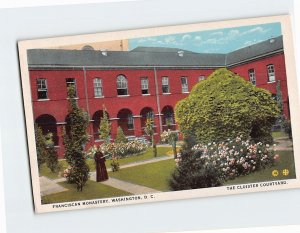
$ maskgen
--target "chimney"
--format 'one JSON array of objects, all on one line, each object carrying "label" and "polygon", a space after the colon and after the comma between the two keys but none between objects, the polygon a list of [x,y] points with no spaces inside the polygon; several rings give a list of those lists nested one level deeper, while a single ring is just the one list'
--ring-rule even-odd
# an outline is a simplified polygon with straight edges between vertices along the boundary
[{"label": "chimney", "polygon": [[184,51],[178,51],[178,55],[179,57],[183,57],[184,53]]},{"label": "chimney", "polygon": [[107,56],[107,49],[101,49],[101,52],[103,56]]}]

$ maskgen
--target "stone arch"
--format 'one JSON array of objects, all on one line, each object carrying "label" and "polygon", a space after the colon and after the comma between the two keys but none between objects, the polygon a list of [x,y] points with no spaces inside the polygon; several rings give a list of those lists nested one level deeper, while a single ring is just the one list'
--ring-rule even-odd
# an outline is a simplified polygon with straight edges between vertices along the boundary
[{"label": "stone arch", "polygon": [[[93,123],[93,134],[94,140],[98,140],[100,139],[99,130],[101,119],[102,118],[104,114],[103,115],[104,111],[103,110],[99,110],[95,112],[92,117]],[[109,115],[106,110],[106,113],[109,119]]]},{"label": "stone arch", "polygon": [[140,114],[141,118],[141,128],[143,129],[145,128],[147,119],[149,119],[149,118],[153,120],[154,122],[154,112],[152,108],[150,107],[145,107],[141,110]]},{"label": "stone arch", "polygon": [[126,136],[130,136],[134,135],[134,123],[133,114],[131,110],[126,108],[124,108],[119,111],[117,115],[118,121],[118,126],[120,126],[121,127],[123,131]]},{"label": "stone arch", "polygon": [[43,135],[47,135],[48,133],[52,133],[53,137],[54,146],[59,144],[59,140],[57,132],[57,122],[54,116],[47,114],[43,114],[36,118],[35,122],[39,128],[40,127],[42,129]]},{"label": "stone arch", "polygon": [[162,110],[162,120],[163,130],[172,129],[170,130],[175,130],[175,124],[174,111],[172,106],[168,105],[166,105]]}]

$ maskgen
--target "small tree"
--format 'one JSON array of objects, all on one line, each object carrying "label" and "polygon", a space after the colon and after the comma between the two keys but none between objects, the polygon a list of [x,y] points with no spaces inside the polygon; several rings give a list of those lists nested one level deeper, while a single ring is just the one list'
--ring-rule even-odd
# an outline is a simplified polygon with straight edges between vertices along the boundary
[{"label": "small tree", "polygon": [[46,141],[47,154],[46,161],[47,166],[53,173],[58,171],[59,167],[58,158],[57,152],[54,146],[53,138],[53,134],[52,133],[48,133],[45,137]]},{"label": "small tree", "polygon": [[169,128],[168,131],[164,131],[161,135],[161,139],[164,143],[165,142],[169,143],[172,147],[173,152],[174,156],[174,158],[177,158],[177,151],[176,144],[178,140],[178,136],[177,132],[173,131],[172,132]]},{"label": "small tree", "polygon": [[39,126],[35,125],[35,133],[36,143],[37,157],[38,167],[40,171],[42,165],[45,163],[47,156],[46,140],[44,135],[43,134],[42,130]]},{"label": "small tree", "polygon": [[82,109],[78,107],[77,102],[75,98],[75,87],[71,85],[68,89],[68,96],[69,106],[67,123],[68,131],[67,133],[65,127],[63,136],[65,148],[65,156],[66,160],[72,169],[72,180],[76,183],[78,191],[82,191],[83,187],[88,180],[89,176],[89,168],[86,161],[84,150],[85,145],[88,140],[87,129],[89,122],[89,118],[87,113]]},{"label": "small tree", "polygon": [[145,131],[146,135],[148,135],[150,137],[152,145],[153,151],[153,156],[156,157],[157,157],[157,149],[156,144],[154,138],[154,123],[152,119],[151,118],[147,118],[144,131]]},{"label": "small tree", "polygon": [[117,130],[117,135],[115,141],[117,143],[127,143],[128,141],[128,140],[125,135],[121,127],[119,126]]},{"label": "small tree", "polygon": [[100,135],[100,139],[102,139],[106,142],[104,143],[109,143],[110,141],[110,134],[111,128],[108,117],[106,109],[104,105],[103,106],[103,116],[100,121],[99,132]]}]

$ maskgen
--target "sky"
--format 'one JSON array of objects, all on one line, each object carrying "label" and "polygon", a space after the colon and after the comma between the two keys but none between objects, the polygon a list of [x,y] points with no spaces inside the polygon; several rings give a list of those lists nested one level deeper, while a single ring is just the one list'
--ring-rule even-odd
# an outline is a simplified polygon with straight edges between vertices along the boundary
[{"label": "sky", "polygon": [[129,40],[129,48],[130,50],[140,46],[153,47],[170,47],[202,53],[227,53],[274,37],[281,36],[281,27],[280,23],[272,23],[270,24],[264,24],[248,26],[238,27],[201,31],[189,33],[173,34],[161,36],[148,37],[132,39]]}]

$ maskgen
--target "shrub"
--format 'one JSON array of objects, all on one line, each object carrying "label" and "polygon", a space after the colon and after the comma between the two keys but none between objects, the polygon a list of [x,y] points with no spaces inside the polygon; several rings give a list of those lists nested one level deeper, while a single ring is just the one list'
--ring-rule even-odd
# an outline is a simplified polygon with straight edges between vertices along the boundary
[{"label": "shrub", "polygon": [[119,126],[117,130],[117,134],[116,138],[114,142],[117,143],[127,143],[128,141],[128,140],[125,135],[121,127]]},{"label": "shrub", "polygon": [[48,133],[45,137],[46,141],[47,153],[46,162],[47,166],[53,173],[58,171],[59,169],[59,165],[57,152],[54,146],[53,138],[53,134],[52,133]]},{"label": "shrub", "polygon": [[112,156],[112,159],[110,164],[113,172],[119,171],[120,167],[118,160],[119,159],[115,156]]},{"label": "shrub", "polygon": [[70,183],[75,183],[75,179],[76,180],[74,175],[73,168],[70,166],[69,166],[64,170],[63,175],[63,177],[66,178],[67,182]]},{"label": "shrub", "polygon": [[194,86],[188,97],[178,102],[175,108],[175,114],[176,120],[179,125],[181,131],[184,135],[190,133],[194,134],[198,142],[207,143],[213,141],[220,142],[225,140],[230,137],[241,134],[252,139],[257,142],[262,140],[266,143],[272,143],[271,130],[280,112],[276,101],[272,99],[271,93],[264,89],[255,87],[252,83],[245,81],[245,79],[224,68],[221,68],[212,73],[207,79],[200,82]]},{"label": "shrub", "polygon": [[202,154],[200,158],[205,164],[211,164],[217,168],[221,173],[220,179],[224,180],[233,179],[240,176],[249,174],[255,171],[263,169],[272,166],[275,162],[275,158],[278,158],[278,155],[275,155],[274,151],[270,145],[261,143],[262,142],[255,143],[248,140],[243,141],[241,137],[237,137],[236,139],[232,140],[229,139],[224,142],[218,143],[198,144],[193,147],[194,152],[201,152]]},{"label": "shrub", "polygon": [[221,180],[219,176],[220,171],[216,167],[209,163],[204,163],[206,162],[193,154],[195,153],[186,153],[178,156],[176,160],[178,166],[171,175],[171,179],[169,181],[169,185],[173,191],[180,190],[184,190],[213,187],[221,186]]},{"label": "shrub", "polygon": [[113,156],[120,157],[124,157],[132,155],[135,155],[143,152],[147,149],[147,145],[143,143],[139,142],[135,140],[136,141],[132,141],[125,143],[105,143],[100,145],[98,149],[96,145],[92,147],[84,154],[86,154],[86,158],[93,158],[93,157],[97,150],[99,150],[105,155],[107,155],[112,158]]},{"label": "shrub", "polygon": [[229,139],[224,142],[218,143],[198,144],[194,146],[190,152],[184,152],[175,160],[177,167],[173,173],[169,182],[171,189],[176,190],[181,190],[214,187],[222,185],[226,180],[233,179],[240,176],[249,174],[255,171],[260,170],[273,165],[279,159],[279,155],[275,155],[274,151],[270,145],[265,145],[260,142],[259,143],[255,143],[248,140],[243,141],[240,136],[232,140]]}]

